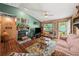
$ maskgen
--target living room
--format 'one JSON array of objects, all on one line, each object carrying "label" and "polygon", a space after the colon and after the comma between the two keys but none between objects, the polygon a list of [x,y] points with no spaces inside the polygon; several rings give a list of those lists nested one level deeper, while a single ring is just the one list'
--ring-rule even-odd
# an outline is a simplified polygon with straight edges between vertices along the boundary
[{"label": "living room", "polygon": [[[0,40],[1,44],[0,42],[0,51],[1,51],[0,55],[3,56],[79,56],[79,45],[78,47],[79,41],[79,4],[77,3],[4,3],[6,4],[0,3],[0,38],[1,36]],[[50,7],[51,6],[53,7]]]}]

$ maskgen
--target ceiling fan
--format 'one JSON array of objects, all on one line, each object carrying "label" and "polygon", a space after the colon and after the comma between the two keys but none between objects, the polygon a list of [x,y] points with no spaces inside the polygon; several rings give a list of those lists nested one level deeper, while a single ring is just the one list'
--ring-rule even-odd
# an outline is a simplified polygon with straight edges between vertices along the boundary
[{"label": "ceiling fan", "polygon": [[43,11],[43,15],[46,17],[50,16],[54,16],[51,14],[50,15],[48,11]]}]

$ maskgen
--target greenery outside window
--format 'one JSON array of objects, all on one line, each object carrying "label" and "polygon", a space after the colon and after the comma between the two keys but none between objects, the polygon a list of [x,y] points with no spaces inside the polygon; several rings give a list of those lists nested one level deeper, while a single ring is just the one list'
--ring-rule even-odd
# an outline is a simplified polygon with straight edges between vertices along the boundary
[{"label": "greenery outside window", "polygon": [[44,24],[44,31],[51,32],[52,32],[52,30],[54,26],[53,24]]}]

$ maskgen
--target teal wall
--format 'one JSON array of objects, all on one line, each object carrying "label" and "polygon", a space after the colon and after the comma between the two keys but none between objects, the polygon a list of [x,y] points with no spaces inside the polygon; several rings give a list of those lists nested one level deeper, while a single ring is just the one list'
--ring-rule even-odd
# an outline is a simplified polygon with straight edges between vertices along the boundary
[{"label": "teal wall", "polygon": [[[40,22],[35,18],[27,14],[22,10],[18,8],[11,6],[0,3],[0,12],[2,12],[10,14],[13,16],[16,16],[18,18],[28,19],[29,21],[27,24],[31,27],[39,27],[40,26]],[[36,24],[35,25],[35,23],[36,23]]]},{"label": "teal wall", "polygon": [[[29,16],[29,20],[28,25],[33,28],[37,27],[41,26],[40,25],[40,22],[38,20],[37,22],[35,18],[31,16],[30,18]],[[38,26],[38,25],[39,25],[40,26]]]},{"label": "teal wall", "polygon": [[21,10],[15,7],[7,5],[0,3],[0,11],[3,12],[10,14],[19,18],[25,18],[29,16],[27,15]]}]

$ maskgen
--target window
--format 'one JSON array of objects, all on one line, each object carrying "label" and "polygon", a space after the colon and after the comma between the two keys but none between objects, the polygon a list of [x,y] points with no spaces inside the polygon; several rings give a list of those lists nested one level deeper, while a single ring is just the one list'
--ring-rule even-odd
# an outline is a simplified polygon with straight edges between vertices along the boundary
[{"label": "window", "polygon": [[58,29],[59,31],[59,35],[62,36],[67,36],[70,32],[70,20],[67,21],[59,22],[58,27],[59,25]]},{"label": "window", "polygon": [[44,24],[44,31],[51,32],[52,32],[52,30],[54,26],[53,24]]}]

